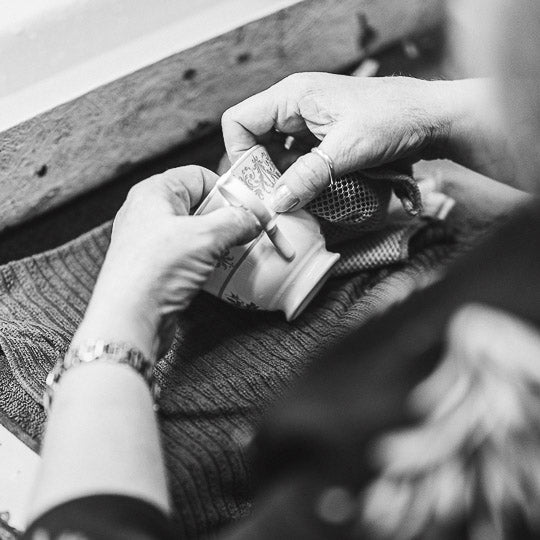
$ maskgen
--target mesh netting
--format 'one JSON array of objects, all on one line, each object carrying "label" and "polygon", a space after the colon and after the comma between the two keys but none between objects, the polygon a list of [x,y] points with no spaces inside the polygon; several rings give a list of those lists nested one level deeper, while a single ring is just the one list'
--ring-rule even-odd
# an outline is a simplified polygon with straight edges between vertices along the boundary
[{"label": "mesh netting", "polygon": [[307,207],[310,212],[323,220],[334,223],[346,223],[366,226],[370,229],[376,228],[385,217],[391,193],[391,186],[389,182],[374,181],[363,177],[358,173],[353,173],[338,178],[316,199]]},{"label": "mesh netting", "polygon": [[[327,246],[333,251],[341,253],[342,258],[333,270],[333,275],[342,275],[395,262],[406,257],[408,240],[414,227],[401,226],[395,229],[385,222],[392,192],[400,199],[404,209],[411,215],[418,215],[422,208],[420,192],[416,183],[412,176],[412,167],[400,168],[394,167],[373,168],[344,175],[338,178],[318,197],[305,208],[318,218]],[[237,175],[262,198],[271,193],[276,181],[280,177],[280,173],[265,149],[261,147],[257,155],[251,157],[252,165],[245,165],[243,170],[236,170]],[[226,156],[220,165],[219,173],[224,173],[231,164]]]},{"label": "mesh netting", "polygon": [[405,227],[400,225],[387,227],[383,230],[366,233],[360,238],[344,242],[335,248],[342,255],[332,271],[332,276],[342,276],[356,273],[361,270],[376,268],[404,260],[408,257],[409,249],[409,241],[424,225],[420,222],[413,221],[411,225]]},{"label": "mesh netting", "polygon": [[332,243],[332,239],[327,236],[352,237],[359,233],[379,229],[386,216],[389,202],[392,191],[400,198],[405,209],[414,216],[421,210],[421,199],[417,184],[410,174],[387,169],[372,169],[368,171],[351,173],[338,178],[318,197],[305,208],[319,218],[327,239]]}]

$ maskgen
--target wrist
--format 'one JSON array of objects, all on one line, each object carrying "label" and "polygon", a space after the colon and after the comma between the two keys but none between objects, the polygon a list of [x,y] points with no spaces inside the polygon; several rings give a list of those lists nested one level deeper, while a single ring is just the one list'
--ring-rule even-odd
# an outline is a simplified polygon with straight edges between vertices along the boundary
[{"label": "wrist", "polygon": [[136,372],[147,383],[154,401],[159,395],[159,388],[154,379],[154,361],[146,356],[130,343],[116,342],[111,342],[103,340],[93,340],[93,341],[72,345],[63,357],[59,358],[54,367],[48,375],[46,381],[46,390],[44,396],[44,407],[49,411],[58,388],[65,379],[66,375],[97,364],[101,365],[108,364],[120,366],[124,369],[129,368],[125,371]]},{"label": "wrist", "polygon": [[109,341],[129,343],[140,350],[147,358],[156,359],[161,349],[160,329],[163,323],[163,317],[151,295],[141,291],[135,290],[123,283],[112,287],[100,279],[96,286],[82,322],[73,339],[74,345],[97,339]]},{"label": "wrist", "polygon": [[491,98],[488,81],[480,79],[467,79],[469,80],[446,81],[437,81],[433,83],[438,86],[433,107],[436,126],[433,130],[432,151],[431,159],[437,158],[448,159],[458,162],[462,162],[461,157],[464,149],[470,148],[471,142],[485,135],[485,122],[480,113]]}]

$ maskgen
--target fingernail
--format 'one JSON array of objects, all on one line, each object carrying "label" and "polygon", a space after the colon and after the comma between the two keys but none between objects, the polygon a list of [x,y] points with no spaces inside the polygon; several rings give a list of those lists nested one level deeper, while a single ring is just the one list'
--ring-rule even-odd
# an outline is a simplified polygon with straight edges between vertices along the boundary
[{"label": "fingernail", "polygon": [[277,212],[286,212],[292,210],[300,202],[299,198],[294,195],[286,185],[280,185],[276,190],[273,195],[270,203],[272,208]]}]

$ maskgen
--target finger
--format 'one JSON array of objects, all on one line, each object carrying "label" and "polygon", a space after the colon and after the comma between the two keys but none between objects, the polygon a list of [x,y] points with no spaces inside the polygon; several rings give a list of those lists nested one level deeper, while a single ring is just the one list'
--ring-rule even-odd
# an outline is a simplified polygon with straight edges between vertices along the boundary
[{"label": "finger", "polygon": [[[325,159],[316,153],[309,152],[299,157],[283,174],[275,186],[271,201],[271,205],[276,212],[285,212],[301,208],[311,201],[329,185],[331,178],[329,167]],[[345,172],[348,164],[342,157],[343,138],[338,130],[334,130],[327,135],[318,148],[331,159],[335,169],[334,174],[341,174]]]},{"label": "finger", "polygon": [[214,172],[199,166],[192,165],[170,169],[161,174],[155,175],[137,184],[133,189],[138,191],[149,200],[171,204],[177,214],[186,214],[193,207],[206,197],[217,181],[218,177]]},{"label": "finger", "polygon": [[246,243],[256,237],[261,232],[261,226],[254,214],[249,211],[242,208],[234,207],[225,207],[204,215],[195,217],[203,228],[209,234],[211,241],[217,252],[220,252],[229,247]]},{"label": "finger", "polygon": [[227,153],[232,164],[246,151],[253,147],[257,142],[256,137],[263,135],[268,132],[274,127],[276,115],[275,104],[274,100],[269,89],[253,96],[227,110],[222,117],[222,127],[224,140]]},{"label": "finger", "polygon": [[293,94],[295,90],[291,85],[282,81],[268,89],[247,99],[227,110],[222,117],[222,126],[225,145],[229,159],[233,163],[245,152],[258,143],[257,139],[275,128],[287,133],[297,132],[305,129],[305,123],[297,110],[296,100]]}]

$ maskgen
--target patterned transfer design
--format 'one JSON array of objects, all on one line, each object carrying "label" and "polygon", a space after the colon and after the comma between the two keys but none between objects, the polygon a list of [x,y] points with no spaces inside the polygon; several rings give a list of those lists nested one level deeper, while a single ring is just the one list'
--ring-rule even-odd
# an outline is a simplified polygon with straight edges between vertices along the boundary
[{"label": "patterned transfer design", "polygon": [[[307,211],[317,218],[328,248],[342,256],[332,269],[332,276],[343,276],[404,261],[409,257],[409,240],[426,227],[426,221],[422,219],[422,196],[409,168],[395,170],[388,168],[377,168],[359,171],[337,177],[330,186],[306,207]],[[266,204],[271,196],[273,189],[280,177],[280,173],[266,149],[260,145],[256,145],[241,156],[228,171],[239,179],[261,200]],[[215,270],[204,289],[225,301],[239,306],[238,302],[228,296],[231,289],[243,291],[242,286],[237,283],[237,272],[244,263],[257,241],[250,245],[233,248],[223,253],[216,263]],[[392,192],[397,196],[396,201],[400,210],[399,216],[389,215],[389,208]],[[264,301],[260,300],[260,309],[268,309]]]},{"label": "patterned transfer design", "polygon": [[215,269],[220,269],[227,270],[233,268],[235,262],[235,258],[231,252],[231,250],[227,248],[218,258],[215,265]]},{"label": "patterned transfer design", "polygon": [[234,306],[240,308],[253,311],[256,311],[262,309],[256,303],[252,302],[248,302],[240,298],[238,294],[231,292],[225,298],[225,300]]},{"label": "patterned transfer design", "polygon": [[249,156],[249,163],[241,167],[238,172],[234,166],[233,170],[248,187],[262,200],[263,200],[271,194],[274,186],[280,177],[280,173],[263,147],[256,147],[254,151]]}]

